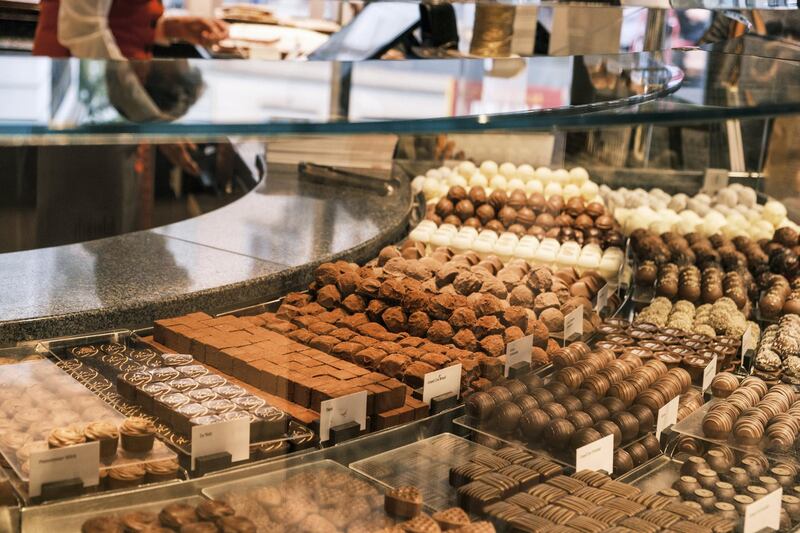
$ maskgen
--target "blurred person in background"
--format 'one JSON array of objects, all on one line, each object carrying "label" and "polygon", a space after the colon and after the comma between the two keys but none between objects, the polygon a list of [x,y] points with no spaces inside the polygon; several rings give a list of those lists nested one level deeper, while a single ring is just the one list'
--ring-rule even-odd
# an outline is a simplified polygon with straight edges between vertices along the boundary
[{"label": "blurred person in background", "polygon": [[125,59],[146,60],[152,57],[153,44],[168,45],[173,42],[185,42],[190,44],[208,46],[228,37],[228,25],[220,20],[189,16],[164,16],[164,10],[160,0],[41,0],[39,17],[34,42],[33,55],[121,60]]}]

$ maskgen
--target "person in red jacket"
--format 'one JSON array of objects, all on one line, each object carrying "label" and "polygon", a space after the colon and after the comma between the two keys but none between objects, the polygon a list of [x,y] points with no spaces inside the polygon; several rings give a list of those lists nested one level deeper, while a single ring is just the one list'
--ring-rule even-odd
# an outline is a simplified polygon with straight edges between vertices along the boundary
[{"label": "person in red jacket", "polygon": [[152,45],[179,41],[208,46],[227,37],[229,28],[223,21],[198,17],[164,17],[164,9],[159,0],[41,0],[39,19],[35,35],[33,54],[52,57],[71,57],[120,60],[124,59],[143,60],[152,58]]}]

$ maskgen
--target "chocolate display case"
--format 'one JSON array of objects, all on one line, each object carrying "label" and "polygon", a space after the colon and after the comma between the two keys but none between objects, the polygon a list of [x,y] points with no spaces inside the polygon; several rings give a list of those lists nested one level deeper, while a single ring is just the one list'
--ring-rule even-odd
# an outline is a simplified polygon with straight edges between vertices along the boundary
[{"label": "chocolate display case", "polygon": [[[219,374],[200,365],[188,355],[176,356],[146,337],[126,330],[115,333],[47,341],[46,344],[60,360],[57,365],[115,409],[126,416],[140,416],[153,420],[159,439],[180,454],[182,463],[186,463],[191,453],[191,427],[196,424],[211,423],[219,419],[202,418],[194,420],[198,416],[207,418],[210,412],[194,413],[189,417],[177,412],[181,405],[169,409],[158,401],[165,395],[179,392],[191,395],[187,403],[226,398],[239,407],[230,410],[233,414],[252,413],[250,453],[252,459],[265,459],[279,456],[314,445],[314,433],[279,409],[270,405],[256,392],[246,385],[233,382],[231,377]],[[178,379],[206,378],[196,383],[187,382],[183,391],[149,391],[142,387],[148,382],[139,382],[132,377],[142,372],[151,377],[151,383],[170,383]],[[176,376],[164,381],[159,374],[170,372]],[[217,391],[217,386],[231,388]],[[159,381],[152,380],[157,373]],[[228,396],[219,396],[218,391]]]}]

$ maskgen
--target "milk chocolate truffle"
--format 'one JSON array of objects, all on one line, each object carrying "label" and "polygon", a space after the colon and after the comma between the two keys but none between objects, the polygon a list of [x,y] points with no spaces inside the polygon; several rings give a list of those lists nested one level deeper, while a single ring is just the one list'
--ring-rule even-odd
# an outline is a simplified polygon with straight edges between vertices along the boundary
[{"label": "milk chocolate truffle", "polygon": [[507,401],[496,406],[492,415],[495,429],[501,434],[505,435],[514,432],[518,428],[520,419],[522,415],[522,410],[517,404]]},{"label": "milk chocolate truffle", "polygon": [[577,449],[587,445],[600,439],[603,437],[598,431],[591,427],[589,428],[582,428],[575,431],[570,441],[570,445],[573,449]]},{"label": "milk chocolate truffle", "polygon": [[614,474],[619,475],[623,474],[633,469],[635,466],[633,459],[627,451],[621,448],[619,448],[614,451],[613,466]]},{"label": "milk chocolate truffle", "polygon": [[470,217],[463,222],[463,226],[470,227],[472,227],[476,229],[481,229],[482,225],[480,221],[477,217]]},{"label": "milk chocolate truffle", "polygon": [[539,317],[539,318],[545,325],[550,332],[563,332],[564,328],[564,315],[558,308],[548,308],[543,311]]},{"label": "milk chocolate truffle", "polygon": [[621,411],[611,415],[610,420],[618,426],[621,432],[623,442],[627,442],[632,440],[638,436],[639,432],[639,424],[638,420],[635,416],[627,412]]},{"label": "milk chocolate truffle", "polygon": [[733,374],[726,372],[721,372],[713,378],[710,386],[713,395],[718,398],[727,398],[739,385],[739,381]]},{"label": "milk chocolate truffle", "polygon": [[491,416],[496,404],[494,397],[486,392],[480,392],[472,393],[465,401],[465,409],[468,416],[478,420],[485,421]]},{"label": "milk chocolate truffle", "polygon": [[526,230],[532,226],[535,222],[537,216],[532,209],[527,207],[523,207],[517,211],[517,216],[516,221],[523,226]]},{"label": "milk chocolate truffle", "polygon": [[549,422],[542,433],[542,439],[547,446],[555,450],[563,449],[570,441],[575,431],[575,427],[567,419],[556,419]]},{"label": "milk chocolate truffle", "polygon": [[445,218],[453,214],[454,210],[454,205],[452,201],[445,197],[442,197],[437,203],[435,207],[435,212],[439,217]]},{"label": "milk chocolate truffle", "polygon": [[497,233],[501,233],[505,231],[505,226],[499,220],[495,219],[490,221],[484,225],[485,229],[491,230]]},{"label": "milk chocolate truffle", "polygon": [[476,211],[476,215],[482,224],[486,224],[495,218],[496,214],[495,210],[491,205],[487,204],[483,204],[478,207]]},{"label": "milk chocolate truffle", "polygon": [[509,206],[506,206],[499,210],[497,214],[497,219],[506,227],[508,227],[515,223],[517,219],[517,213],[515,209]]},{"label": "milk chocolate truffle", "polygon": [[554,217],[550,214],[545,212],[538,215],[535,220],[534,224],[536,224],[530,228],[538,227],[543,229],[541,230],[546,231],[554,227],[555,223]]},{"label": "milk chocolate truffle", "polygon": [[455,207],[455,213],[462,221],[467,219],[471,217],[475,214],[475,210],[474,206],[470,200],[465,199],[458,202]]},{"label": "milk chocolate truffle", "polygon": [[568,414],[566,418],[568,420],[579,430],[585,428],[590,428],[595,424],[590,415],[583,411],[575,411]]},{"label": "milk chocolate truffle", "polygon": [[[538,441],[545,428],[550,421],[550,417],[545,412],[540,409],[532,409],[524,413],[519,422],[520,431],[529,442]],[[474,393],[471,397],[479,393]]]},{"label": "milk chocolate truffle", "polygon": [[468,199],[476,206],[481,206],[487,202],[487,196],[484,188],[479,186],[475,186],[470,189],[468,195]]},{"label": "milk chocolate truffle", "polygon": [[601,420],[595,424],[594,429],[598,431],[602,436],[613,435],[614,443],[615,448],[620,446],[622,441],[622,434],[620,428],[613,422],[609,420]]},{"label": "milk chocolate truffle", "polygon": [[488,202],[496,211],[500,211],[504,207],[505,207],[508,201],[508,197],[505,191],[498,189],[493,191],[489,197]]},{"label": "milk chocolate truffle", "polygon": [[[450,224],[458,227],[462,224],[462,220],[457,214],[453,214],[443,218],[443,224]],[[413,251],[403,250],[402,254],[404,258],[409,259],[419,259],[420,257]]]},{"label": "milk chocolate truffle", "polygon": [[464,187],[456,185],[451,187],[448,191],[447,198],[455,204],[462,200],[467,199],[468,195],[466,190]]},{"label": "milk chocolate truffle", "polygon": [[546,205],[547,211],[555,217],[563,211],[564,207],[564,198],[560,195],[553,195],[547,200]]},{"label": "milk chocolate truffle", "polygon": [[521,209],[527,205],[527,197],[524,191],[518,189],[514,189],[508,199],[507,205],[517,210]]}]

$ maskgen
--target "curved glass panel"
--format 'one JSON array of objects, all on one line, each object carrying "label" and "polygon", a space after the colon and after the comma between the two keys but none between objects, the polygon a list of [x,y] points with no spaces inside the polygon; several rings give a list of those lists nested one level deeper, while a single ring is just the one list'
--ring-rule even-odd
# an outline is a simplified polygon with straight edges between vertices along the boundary
[{"label": "curved glass panel", "polygon": [[[33,58],[0,58],[0,69],[21,75],[0,83],[0,143],[129,142],[133,139],[166,140],[183,137],[210,139],[231,135],[264,136],[281,134],[468,131],[510,128],[538,129],[757,116],[778,112],[800,112],[800,63],[749,56],[694,50],[672,53],[669,65],[659,60],[660,53],[503,59],[420,60],[399,62],[373,61],[354,63],[328,62],[191,61],[182,60],[124,63]],[[691,117],[685,116],[686,103],[692,107]]]}]

